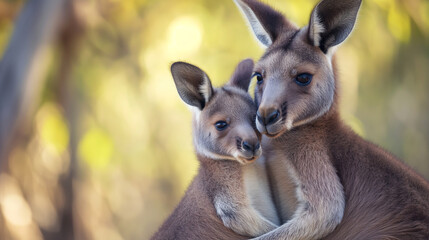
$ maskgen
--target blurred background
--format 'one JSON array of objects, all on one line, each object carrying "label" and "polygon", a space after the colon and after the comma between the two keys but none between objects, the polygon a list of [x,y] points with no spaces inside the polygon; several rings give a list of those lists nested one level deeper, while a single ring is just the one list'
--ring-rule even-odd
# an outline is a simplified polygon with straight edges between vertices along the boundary
[{"label": "blurred background", "polygon": [[[214,1],[209,0],[0,0],[0,239],[94,239],[111,240],[148,239],[176,206],[198,167],[191,140],[191,115],[177,94],[169,69],[172,62],[182,60],[195,64],[206,71],[217,87],[227,81],[235,66],[241,59],[251,57],[256,60],[264,53],[247,28],[247,24],[231,0]],[[425,177],[429,177],[429,0],[364,0],[357,25],[351,37],[338,51],[342,93],[341,106],[343,119],[362,136],[382,146],[400,157]],[[306,25],[316,0],[265,0],[300,26]]]}]

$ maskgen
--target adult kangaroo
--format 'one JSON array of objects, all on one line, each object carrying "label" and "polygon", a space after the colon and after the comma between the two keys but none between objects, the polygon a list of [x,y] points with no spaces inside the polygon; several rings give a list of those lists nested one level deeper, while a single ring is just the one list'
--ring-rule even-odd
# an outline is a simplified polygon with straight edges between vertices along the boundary
[{"label": "adult kangaroo", "polygon": [[[276,207],[282,219],[282,226],[260,237],[260,239],[417,239],[429,239],[429,183],[394,156],[376,145],[361,138],[341,121],[338,111],[338,79],[334,56],[335,48],[346,39],[352,30],[361,4],[361,0],[323,0],[317,4],[311,14],[309,24],[301,29],[290,22],[280,13],[268,6],[255,0],[234,0],[249,22],[256,37],[267,49],[254,68],[257,84],[255,91],[255,100],[258,106],[256,121],[258,130],[265,135],[262,142]],[[291,199],[290,192],[294,188],[296,199]]]}]

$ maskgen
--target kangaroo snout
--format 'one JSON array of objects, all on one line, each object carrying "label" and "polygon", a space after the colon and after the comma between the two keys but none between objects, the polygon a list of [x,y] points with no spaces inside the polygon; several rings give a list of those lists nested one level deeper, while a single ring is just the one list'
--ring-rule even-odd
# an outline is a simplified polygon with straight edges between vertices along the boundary
[{"label": "kangaroo snout", "polygon": [[279,118],[280,117],[280,113],[279,110],[275,109],[269,109],[266,111],[258,111],[257,114],[257,118],[259,122],[265,126],[275,123]]},{"label": "kangaroo snout", "polygon": [[237,146],[240,152],[239,157],[239,161],[243,163],[247,163],[251,162],[255,160],[260,156],[262,151],[261,150],[259,139],[255,138],[256,139],[243,139],[238,138],[237,141]]},{"label": "kangaroo snout", "polygon": [[269,137],[274,137],[278,135],[284,128],[282,118],[284,118],[286,113],[287,112],[282,109],[274,107],[265,107],[261,105],[258,110],[257,113],[256,122],[256,126],[259,132],[268,136]]},{"label": "kangaroo snout", "polygon": [[247,142],[248,141],[243,141],[242,144],[242,148],[246,151],[254,153],[260,148],[260,144],[259,141],[255,143]]}]

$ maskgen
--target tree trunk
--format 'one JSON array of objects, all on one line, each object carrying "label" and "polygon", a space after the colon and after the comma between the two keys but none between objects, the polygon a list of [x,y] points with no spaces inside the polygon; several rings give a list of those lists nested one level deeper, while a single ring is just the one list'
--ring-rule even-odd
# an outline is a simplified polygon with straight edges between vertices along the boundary
[{"label": "tree trunk", "polygon": [[7,162],[7,156],[13,141],[17,126],[21,125],[22,121],[32,119],[28,117],[32,115],[43,83],[48,61],[46,61],[48,45],[53,41],[59,28],[65,9],[66,0],[28,0],[24,6],[16,21],[13,33],[6,50],[0,63],[0,170],[3,170]]}]

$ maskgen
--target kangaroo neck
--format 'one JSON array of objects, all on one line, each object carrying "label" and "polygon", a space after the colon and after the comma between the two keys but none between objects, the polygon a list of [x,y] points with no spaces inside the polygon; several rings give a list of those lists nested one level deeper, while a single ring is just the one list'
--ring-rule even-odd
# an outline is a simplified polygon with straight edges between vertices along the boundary
[{"label": "kangaroo neck", "polygon": [[199,172],[203,175],[205,179],[212,181],[222,182],[225,178],[238,177],[240,176],[240,165],[238,162],[230,160],[225,160],[215,159],[203,156],[198,154],[197,157],[200,163],[200,168]]},{"label": "kangaroo neck", "polygon": [[217,195],[227,192],[231,191],[231,189],[241,189],[243,183],[242,179],[243,175],[239,163],[234,161],[228,160],[223,160],[213,159],[205,157],[198,155],[198,159],[200,162],[199,174],[198,172],[199,177],[202,181],[205,187],[206,195],[213,201]]}]

